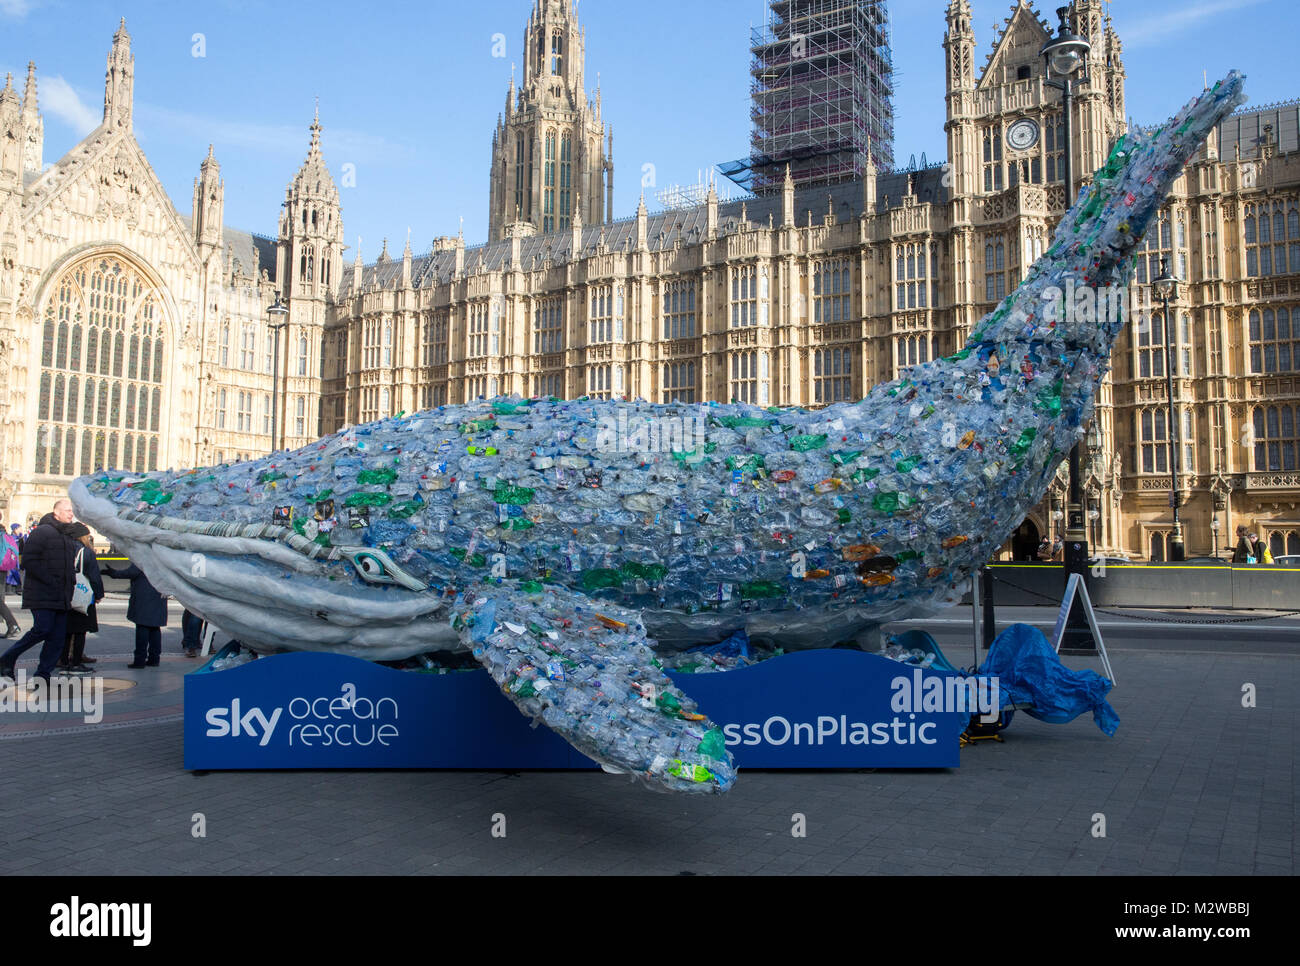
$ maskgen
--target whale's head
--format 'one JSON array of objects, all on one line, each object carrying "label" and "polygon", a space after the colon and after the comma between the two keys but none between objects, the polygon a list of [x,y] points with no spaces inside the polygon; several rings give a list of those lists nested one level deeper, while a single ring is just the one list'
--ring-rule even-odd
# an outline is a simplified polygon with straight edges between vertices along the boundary
[{"label": "whale's head", "polygon": [[[138,475],[104,472],[74,480],[68,491],[78,515],[138,565],[161,592],[172,595],[234,638],[262,652],[299,648],[307,641],[318,647],[377,660],[396,659],[458,644],[446,621],[447,599],[426,566],[399,563],[397,551],[379,547],[338,545],[320,532],[328,521],[276,520],[277,509],[271,500],[258,508],[263,519],[250,519],[248,492],[227,482],[221,487],[211,469]],[[260,461],[248,465],[251,479],[266,477]]]}]

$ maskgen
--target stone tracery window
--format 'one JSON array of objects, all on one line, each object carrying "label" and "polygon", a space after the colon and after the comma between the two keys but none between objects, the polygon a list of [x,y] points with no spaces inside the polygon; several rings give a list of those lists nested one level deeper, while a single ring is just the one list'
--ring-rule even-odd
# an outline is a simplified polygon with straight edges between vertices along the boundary
[{"label": "stone tracery window", "polygon": [[1293,471],[1297,469],[1297,451],[1300,447],[1300,434],[1297,430],[1296,410],[1290,405],[1255,406],[1252,415],[1252,423],[1254,442],[1254,470],[1259,471]]},{"label": "stone tracery window", "polygon": [[39,474],[71,476],[104,467],[139,472],[158,469],[158,437],[166,329],[160,295],[136,267],[120,257],[96,255],[69,266],[52,290],[44,314],[37,438],[34,471]]}]

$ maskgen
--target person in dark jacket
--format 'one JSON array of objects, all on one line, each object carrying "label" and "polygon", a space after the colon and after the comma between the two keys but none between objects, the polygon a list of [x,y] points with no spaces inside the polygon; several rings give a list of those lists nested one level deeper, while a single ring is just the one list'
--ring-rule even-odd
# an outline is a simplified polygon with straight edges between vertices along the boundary
[{"label": "person in dark jacket", "polygon": [[[21,550],[16,535],[12,536],[0,526],[0,616],[5,620],[6,626],[5,639],[13,636],[21,629],[6,602],[11,576],[19,570]],[[13,587],[18,588],[18,581],[14,578]],[[3,563],[12,563],[11,567],[4,568]]]},{"label": "person in dark jacket", "polygon": [[136,638],[133,662],[127,667],[134,669],[159,666],[161,653],[161,628],[167,625],[167,601],[134,562],[129,562],[128,566],[121,568],[104,566],[101,571],[115,578],[129,580],[131,585],[127,619],[136,624]]},{"label": "person in dark jacket", "polygon": [[70,536],[74,525],[74,511],[70,500],[65,498],[56,502],[53,512],[46,515],[32,531],[24,546],[23,567],[25,574],[22,607],[33,612],[33,628],[0,657],[0,677],[15,677],[15,662],[21,654],[37,644],[42,646],[35,676],[44,679],[47,684],[65,645],[67,615],[70,609],[75,577],[75,553],[82,545]]},{"label": "person in dark jacket", "polygon": [[20,560],[19,567],[6,573],[3,594],[8,596],[10,586],[21,598],[22,586],[22,570],[21,557],[27,536],[18,523],[14,522],[10,525],[8,536],[16,545]]},{"label": "person in dark jacket", "polygon": [[1247,534],[1247,538],[1251,545],[1254,558],[1256,564],[1264,564],[1267,547],[1263,540],[1259,538],[1254,532]]},{"label": "person in dark jacket", "polygon": [[1237,542],[1233,551],[1232,563],[1246,564],[1250,562],[1248,558],[1254,556],[1254,548],[1253,541],[1248,540],[1248,530],[1246,526],[1240,525],[1236,528]]},{"label": "person in dark jacket", "polygon": [[84,524],[74,523],[72,536],[83,545],[79,553],[82,559],[82,571],[94,591],[94,598],[85,615],[73,609],[68,612],[65,648],[59,666],[74,671],[87,672],[92,670],[88,665],[96,663],[96,658],[84,656],[86,633],[95,633],[99,630],[95,603],[104,598],[105,593],[90,531]]},{"label": "person in dark jacket", "polygon": [[186,608],[182,615],[182,629],[183,635],[182,644],[187,658],[193,658],[199,655],[203,625],[203,619]]}]

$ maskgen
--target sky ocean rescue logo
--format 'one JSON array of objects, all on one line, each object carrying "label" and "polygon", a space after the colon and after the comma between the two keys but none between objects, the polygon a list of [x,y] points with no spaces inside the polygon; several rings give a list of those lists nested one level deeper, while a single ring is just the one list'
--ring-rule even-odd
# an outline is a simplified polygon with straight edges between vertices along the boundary
[{"label": "sky ocean rescue logo", "polygon": [[239,698],[232,698],[230,706],[209,708],[204,716],[208,726],[205,735],[210,738],[246,736],[257,740],[259,747],[268,747],[281,721],[289,726],[282,732],[289,747],[367,747],[375,744],[386,747],[401,734],[395,725],[399,715],[397,700],[389,697],[374,699],[356,695],[355,684],[344,684],[339,696],[294,697],[286,705],[274,708],[268,713],[259,707],[244,708]]}]

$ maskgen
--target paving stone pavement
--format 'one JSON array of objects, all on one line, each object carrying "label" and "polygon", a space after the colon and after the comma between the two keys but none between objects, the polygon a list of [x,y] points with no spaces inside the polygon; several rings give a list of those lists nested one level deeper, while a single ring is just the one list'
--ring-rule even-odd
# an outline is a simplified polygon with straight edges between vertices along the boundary
[{"label": "paving stone pavement", "polygon": [[[962,767],[946,771],[744,772],[728,796],[704,799],[655,794],[600,772],[216,772],[196,776],[182,770],[182,727],[175,714],[181,676],[196,664],[170,652],[156,672],[128,672],[111,653],[129,650],[121,618],[109,616],[121,632],[88,649],[105,657],[100,666],[138,686],[110,695],[103,724],[61,733],[53,728],[76,725],[46,715],[39,727],[0,720],[0,749],[9,778],[0,794],[6,849],[0,851],[0,874],[679,874],[1248,874],[1293,875],[1296,870],[1297,781],[1296,746],[1300,659],[1290,655],[1207,653],[1111,649],[1118,686],[1110,697],[1122,720],[1117,736],[1107,739],[1087,716],[1067,725],[1047,725],[1018,714],[1001,744],[988,741],[962,751]],[[1242,685],[1257,688],[1256,708],[1242,708]],[[791,835],[796,812],[805,817],[806,837]],[[504,816],[505,837],[491,835],[496,816]],[[174,629],[164,641],[169,652],[179,645]],[[1070,666],[1097,666],[1084,658],[1066,658]],[[206,835],[192,835],[201,814]],[[1092,834],[1104,816],[1105,837]]]}]

